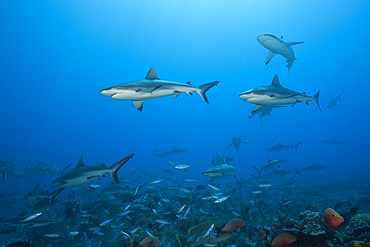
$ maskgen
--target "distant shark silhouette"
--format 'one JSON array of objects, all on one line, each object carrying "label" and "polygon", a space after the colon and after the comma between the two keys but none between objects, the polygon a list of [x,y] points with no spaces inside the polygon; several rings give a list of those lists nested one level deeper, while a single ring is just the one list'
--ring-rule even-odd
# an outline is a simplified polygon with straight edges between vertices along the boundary
[{"label": "distant shark silhouette", "polygon": [[111,99],[126,100],[131,100],[136,108],[141,112],[143,108],[143,104],[145,100],[163,97],[172,95],[176,98],[182,93],[187,93],[192,96],[192,92],[196,92],[202,97],[205,102],[209,104],[209,102],[206,96],[206,92],[211,88],[219,83],[219,81],[212,82],[201,85],[198,87],[192,86],[189,81],[186,84],[177,82],[165,81],[158,78],[154,67],[152,67],[148,73],[145,79],[141,80],[128,82],[104,89],[100,91],[101,94],[113,98]]},{"label": "distant shark silhouette", "polygon": [[329,107],[329,109],[334,107],[339,105],[337,103],[339,99],[340,103],[341,101],[341,96],[343,92],[343,90],[338,96],[333,98],[329,103],[327,106],[328,109]]},{"label": "distant shark silhouette", "polygon": [[273,57],[277,54],[279,54],[283,56],[287,59],[287,67],[289,71],[289,76],[290,74],[290,68],[291,68],[294,61],[294,60],[298,60],[295,57],[293,49],[290,47],[293,45],[301,44],[304,42],[285,42],[281,36],[281,39],[273,35],[269,34],[265,34],[257,37],[258,42],[263,46],[269,50],[270,50],[266,59],[265,65],[267,65],[272,58]]}]

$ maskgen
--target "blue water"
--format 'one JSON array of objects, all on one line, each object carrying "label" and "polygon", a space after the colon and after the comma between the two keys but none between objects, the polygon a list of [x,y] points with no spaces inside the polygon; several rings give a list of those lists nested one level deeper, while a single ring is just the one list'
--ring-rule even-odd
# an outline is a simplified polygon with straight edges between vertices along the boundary
[{"label": "blue water", "polygon": [[[0,3],[1,36],[0,43],[1,144],[0,159],[15,163],[17,168],[23,169],[25,165],[36,166],[40,160],[63,167],[71,163],[75,166],[80,156],[84,155],[85,164],[94,165],[101,163],[111,164],[131,153],[137,153],[118,174],[128,176],[130,170],[139,172],[138,167],[161,176],[160,171],[171,167],[166,158],[153,157],[154,150],[168,151],[174,146],[190,149],[181,156],[192,167],[188,170],[197,178],[208,181],[200,172],[212,167],[211,160],[216,153],[235,158],[238,178],[251,179],[256,172],[251,165],[259,167],[266,164],[268,159],[287,158],[283,168],[290,169],[308,167],[313,161],[331,166],[324,171],[301,174],[300,180],[318,176],[323,182],[333,180],[349,180],[357,176],[368,178],[370,173],[368,148],[370,144],[368,94],[368,59],[370,55],[368,26],[370,22],[369,1],[166,1],[4,1]],[[196,86],[219,79],[219,84],[208,91],[209,106],[197,95],[181,94],[178,98],[168,97],[145,101],[142,113],[138,111],[130,101],[117,101],[99,94],[100,90],[124,82],[142,79],[153,65],[160,79],[185,83],[189,81]],[[313,95],[319,90],[322,112],[312,103],[272,110],[272,116],[263,117],[261,124],[258,116],[247,120],[254,105],[238,99],[239,94],[254,87],[270,84],[275,73],[279,75],[280,83],[287,88]],[[284,58],[277,55],[265,66],[268,51],[256,41],[257,36],[266,33],[281,36],[288,42],[305,42],[293,47],[296,58],[289,77]],[[2,193],[18,190],[26,192],[41,178],[33,178],[21,181],[9,179],[0,182]],[[263,150],[280,142],[290,146],[302,141],[297,152],[291,150],[278,153],[269,153]],[[239,154],[233,147],[226,149],[235,134],[251,144],[241,145]],[[326,105],[343,90],[341,105],[327,110]],[[318,140],[334,139],[346,142],[340,146],[325,145]],[[47,190],[55,177],[46,176],[41,182],[42,189]],[[181,163],[180,157],[176,155],[170,158]],[[105,178],[104,183],[108,183],[111,179]]]}]

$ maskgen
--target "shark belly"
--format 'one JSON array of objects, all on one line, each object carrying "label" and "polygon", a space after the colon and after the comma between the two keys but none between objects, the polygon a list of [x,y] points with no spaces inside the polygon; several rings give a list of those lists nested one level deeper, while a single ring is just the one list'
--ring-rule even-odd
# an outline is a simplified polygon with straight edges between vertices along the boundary
[{"label": "shark belly", "polygon": [[143,101],[145,100],[159,98],[174,95],[176,95],[183,92],[176,92],[170,89],[165,89],[163,90],[156,90],[151,93],[147,93],[132,91],[134,90],[126,90],[112,95],[111,97],[112,99],[123,100]]}]

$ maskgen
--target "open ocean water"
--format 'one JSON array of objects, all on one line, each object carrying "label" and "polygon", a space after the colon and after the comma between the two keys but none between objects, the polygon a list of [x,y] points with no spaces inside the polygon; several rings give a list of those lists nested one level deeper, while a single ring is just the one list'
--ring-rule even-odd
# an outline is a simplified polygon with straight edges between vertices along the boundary
[{"label": "open ocean water", "polygon": [[[313,1],[165,1],[1,1],[0,6],[0,71],[1,118],[0,127],[0,169],[3,179],[0,183],[0,245],[13,246],[189,246],[298,246],[369,246],[370,240],[370,144],[368,95],[370,90],[368,77],[370,2],[365,0]],[[276,103],[271,112],[251,114],[255,105],[237,97],[248,90],[271,84],[276,74],[282,87],[295,91],[284,92],[266,87],[254,94],[264,100],[261,106],[274,99],[278,102],[297,100],[293,103]],[[266,65],[269,50],[256,39],[261,35],[294,52],[294,62],[288,70],[286,57],[276,53]],[[127,93],[128,100],[110,99],[102,90],[124,83],[139,80],[143,83],[109,95],[114,98]],[[131,99],[132,95],[145,95],[142,111],[137,110]],[[110,166],[133,153],[133,157],[115,171]],[[327,208],[332,208],[336,217],[333,221],[324,218]],[[209,88],[202,100],[202,84],[217,82]],[[153,79],[153,73],[144,81],[152,66],[161,80]],[[278,144],[281,150],[266,150]],[[163,80],[182,84],[165,84]]]}]

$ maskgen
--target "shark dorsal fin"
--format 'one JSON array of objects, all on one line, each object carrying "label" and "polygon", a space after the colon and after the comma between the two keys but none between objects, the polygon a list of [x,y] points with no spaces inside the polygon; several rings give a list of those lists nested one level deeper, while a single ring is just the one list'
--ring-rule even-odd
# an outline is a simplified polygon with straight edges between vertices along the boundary
[{"label": "shark dorsal fin", "polygon": [[80,156],[77,166],[78,167],[86,166],[83,164],[83,155],[81,155],[81,158]]},{"label": "shark dorsal fin", "polygon": [[36,183],[35,190],[39,189],[39,181]]},{"label": "shark dorsal fin", "polygon": [[191,85],[190,81],[189,81],[185,83],[188,85]]},{"label": "shark dorsal fin", "polygon": [[271,85],[273,85],[277,87],[282,87],[279,81],[279,79],[277,73],[274,77]]},{"label": "shark dorsal fin", "polygon": [[116,182],[112,179],[110,184],[116,184]]},{"label": "shark dorsal fin", "polygon": [[19,215],[19,216],[23,216],[28,215],[28,212],[27,211],[23,206],[21,212]]},{"label": "shark dorsal fin", "polygon": [[221,156],[217,153],[216,152],[216,157],[220,157]]},{"label": "shark dorsal fin", "polygon": [[105,163],[104,163],[100,166],[102,167],[106,167]]},{"label": "shark dorsal fin", "polygon": [[315,166],[318,165],[314,162],[312,162],[312,166]]},{"label": "shark dorsal fin", "polygon": [[282,145],[279,141],[277,145],[280,146]]},{"label": "shark dorsal fin", "polygon": [[159,79],[157,76],[156,72],[155,67],[152,67],[149,71],[146,77],[144,78],[147,79],[152,79],[152,80],[156,79],[160,80]]},{"label": "shark dorsal fin", "polygon": [[174,145],[173,150],[176,150],[178,148],[175,146]]},{"label": "shark dorsal fin", "polygon": [[39,159],[39,164],[37,165],[41,165],[42,163],[41,159],[40,161]]},{"label": "shark dorsal fin", "polygon": [[271,159],[268,159],[268,163],[272,162],[271,161]]}]

